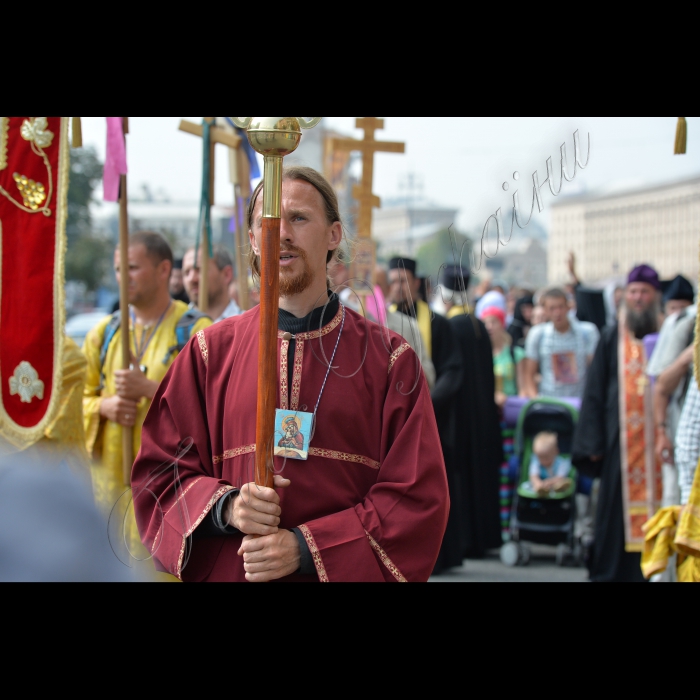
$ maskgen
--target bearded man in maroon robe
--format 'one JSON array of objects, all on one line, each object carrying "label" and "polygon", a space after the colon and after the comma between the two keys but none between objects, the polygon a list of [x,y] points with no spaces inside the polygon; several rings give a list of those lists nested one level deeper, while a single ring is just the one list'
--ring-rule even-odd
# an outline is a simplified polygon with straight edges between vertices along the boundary
[{"label": "bearded man in maroon robe", "polygon": [[[190,582],[269,582],[273,581],[344,582],[423,582],[429,579],[439,553],[449,513],[449,497],[444,463],[429,390],[418,358],[401,337],[342,307],[337,296],[328,287],[326,271],[342,241],[342,225],[335,191],[321,175],[308,168],[286,169],[283,187],[280,274],[278,409],[290,413],[316,414],[307,461],[276,457],[275,489],[260,489],[254,484],[259,308],[199,333],[177,360],[155,398],[143,431],[143,445],[133,472],[134,505],[141,534],[159,569]],[[258,272],[263,200],[259,186],[251,200],[248,215],[254,272]]]}]

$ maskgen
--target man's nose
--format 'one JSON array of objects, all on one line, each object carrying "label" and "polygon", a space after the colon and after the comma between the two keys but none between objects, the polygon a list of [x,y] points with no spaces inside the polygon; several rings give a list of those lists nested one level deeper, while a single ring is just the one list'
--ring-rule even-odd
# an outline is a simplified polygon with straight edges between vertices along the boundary
[{"label": "man's nose", "polygon": [[284,218],[282,218],[281,225],[280,237],[282,242],[286,242],[291,243],[293,238],[293,231],[292,227],[288,221]]}]

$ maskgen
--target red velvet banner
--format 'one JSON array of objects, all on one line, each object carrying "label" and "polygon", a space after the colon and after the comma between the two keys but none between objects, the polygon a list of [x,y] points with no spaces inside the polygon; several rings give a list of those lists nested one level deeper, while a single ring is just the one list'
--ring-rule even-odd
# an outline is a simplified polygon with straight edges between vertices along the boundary
[{"label": "red velvet banner", "polygon": [[21,449],[38,441],[57,410],[59,397],[54,389],[61,386],[62,374],[61,362],[65,319],[64,282],[65,234],[69,164],[68,117],[0,117],[0,436]]}]

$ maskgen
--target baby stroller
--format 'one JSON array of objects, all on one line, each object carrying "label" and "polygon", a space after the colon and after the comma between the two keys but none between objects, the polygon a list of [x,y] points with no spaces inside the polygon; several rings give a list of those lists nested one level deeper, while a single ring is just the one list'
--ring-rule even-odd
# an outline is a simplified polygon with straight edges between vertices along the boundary
[{"label": "baby stroller", "polygon": [[533,453],[533,443],[538,433],[551,432],[558,434],[560,452],[563,457],[570,458],[579,413],[574,407],[562,401],[541,398],[533,401],[524,407],[520,415],[516,435],[516,454],[519,459],[519,468],[512,508],[511,525],[511,541],[502,546],[501,559],[507,567],[526,566],[530,563],[531,551],[523,542],[557,546],[557,562],[558,566],[579,565],[582,558],[581,548],[575,540],[577,475],[574,469],[571,473],[572,487],[565,492],[552,494],[549,498],[537,497],[525,488],[530,479],[529,469]]}]

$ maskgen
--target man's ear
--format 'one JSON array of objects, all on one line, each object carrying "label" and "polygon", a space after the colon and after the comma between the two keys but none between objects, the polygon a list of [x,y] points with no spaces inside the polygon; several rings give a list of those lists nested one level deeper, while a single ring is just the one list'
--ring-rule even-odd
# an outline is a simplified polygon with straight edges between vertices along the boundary
[{"label": "man's ear", "polygon": [[249,238],[251,246],[256,255],[260,256],[261,254],[259,248],[258,248],[256,240],[251,230],[249,230]]},{"label": "man's ear", "polygon": [[172,273],[173,265],[169,260],[165,260],[160,263],[160,274],[166,276],[166,279],[170,280]]},{"label": "man's ear", "polygon": [[342,225],[340,222],[335,222],[332,227],[330,232],[330,236],[328,248],[329,251],[335,251],[340,245],[342,241],[343,234]]}]

